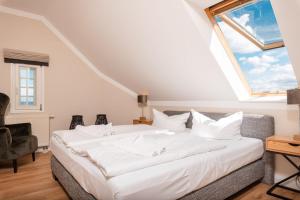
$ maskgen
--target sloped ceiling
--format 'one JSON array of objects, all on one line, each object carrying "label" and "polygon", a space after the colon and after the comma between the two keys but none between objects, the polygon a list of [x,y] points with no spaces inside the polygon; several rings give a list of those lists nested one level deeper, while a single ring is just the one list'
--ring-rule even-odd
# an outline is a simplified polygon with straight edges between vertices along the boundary
[{"label": "sloped ceiling", "polygon": [[[150,100],[233,100],[237,99],[223,73],[209,50],[208,43],[201,35],[188,13],[184,1],[180,0],[133,0],[129,1],[111,0],[36,0],[1,0],[2,5],[44,16],[67,38],[102,72],[137,93],[146,91],[150,93]],[[212,0],[207,2],[202,6],[208,6],[210,2],[216,2]]]},{"label": "sloped ceiling", "polygon": [[[148,92],[151,100],[171,100],[184,101],[215,100],[219,101],[226,100],[238,100],[210,50],[211,32],[208,20],[204,13],[203,9],[221,0],[132,0],[128,1],[112,0],[19,0],[0,0],[0,4],[8,7],[33,13],[44,16],[96,66],[100,71],[126,87],[137,93]],[[300,28],[294,24],[294,20],[298,17],[300,9],[300,0],[287,1],[271,0],[279,23],[284,40],[288,48],[289,53],[298,81],[300,80],[300,60],[298,55],[300,42],[298,38]],[[190,8],[189,4],[198,9],[199,18],[202,24],[199,29],[189,12]]]}]

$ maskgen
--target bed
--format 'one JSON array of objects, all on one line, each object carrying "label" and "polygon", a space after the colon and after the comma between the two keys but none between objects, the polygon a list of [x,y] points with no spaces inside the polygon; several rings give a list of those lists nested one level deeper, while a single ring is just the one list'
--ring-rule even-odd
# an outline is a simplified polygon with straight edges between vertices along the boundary
[{"label": "bed", "polygon": [[[86,158],[75,155],[70,152],[65,150],[63,145],[58,143],[57,141],[51,140],[51,149],[53,153],[51,160],[51,167],[54,176],[72,199],[142,199],[174,199],[224,199],[231,196],[239,191],[255,182],[261,181],[270,184],[274,183],[274,159],[272,155],[266,152],[262,156],[258,156],[264,146],[265,138],[274,134],[274,118],[270,116],[249,114],[244,117],[241,129],[242,136],[247,137],[238,144],[230,145],[228,149],[213,152],[208,155],[203,155],[195,156],[172,162],[162,164],[112,178],[107,180],[101,175],[101,171]],[[220,113],[202,113],[214,119],[218,119],[227,115]],[[183,113],[183,111],[164,111],[168,115],[173,115]],[[186,125],[189,129],[192,125],[192,116],[190,115]],[[237,155],[232,152],[242,152]],[[231,159],[222,159],[225,157]]]}]

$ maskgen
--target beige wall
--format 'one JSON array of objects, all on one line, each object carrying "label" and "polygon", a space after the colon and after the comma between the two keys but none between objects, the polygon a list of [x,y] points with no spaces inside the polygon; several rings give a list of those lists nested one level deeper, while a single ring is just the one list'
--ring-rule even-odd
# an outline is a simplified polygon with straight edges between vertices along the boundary
[{"label": "beige wall", "polygon": [[[17,16],[0,13],[0,25],[1,29],[0,36],[0,52],[5,48],[17,49],[50,54],[50,67],[45,70],[45,114],[56,116],[51,123],[51,129],[54,130],[68,128],[72,114],[80,114],[84,115],[84,120],[86,124],[94,124],[96,113],[106,113],[109,120],[116,124],[126,124],[131,123],[131,120],[139,115],[139,111],[137,106],[136,99],[102,79],[77,57],[45,26],[41,22]],[[3,57],[0,60],[0,92],[10,94],[10,64],[3,63]]]}]

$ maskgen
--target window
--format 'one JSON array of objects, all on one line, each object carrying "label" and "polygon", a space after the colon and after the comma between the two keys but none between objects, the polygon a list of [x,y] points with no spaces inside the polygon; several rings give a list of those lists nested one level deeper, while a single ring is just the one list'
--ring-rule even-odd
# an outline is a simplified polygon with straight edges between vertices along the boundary
[{"label": "window", "polygon": [[232,61],[243,83],[252,96],[261,95],[281,95],[286,93],[286,90],[299,87],[291,64],[289,59],[287,50],[285,46],[271,5],[270,0],[226,0],[207,9],[206,11],[213,24],[218,36]]},{"label": "window", "polygon": [[12,90],[11,98],[12,96],[11,112],[15,113],[16,112],[26,112],[43,111],[43,98],[44,72],[43,67],[33,65],[17,64],[12,64],[12,85],[11,92]]}]

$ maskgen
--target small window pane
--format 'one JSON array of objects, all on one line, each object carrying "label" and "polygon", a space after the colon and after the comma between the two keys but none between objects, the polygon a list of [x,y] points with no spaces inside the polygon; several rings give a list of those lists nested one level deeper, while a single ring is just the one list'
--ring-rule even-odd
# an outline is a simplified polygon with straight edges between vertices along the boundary
[{"label": "small window pane", "polygon": [[19,69],[20,73],[20,77],[23,78],[27,78],[27,68],[23,67],[20,67],[20,71]]},{"label": "small window pane", "polygon": [[25,79],[20,79],[20,86],[23,87],[27,87],[27,80]]},{"label": "small window pane", "polygon": [[28,105],[35,105],[35,101],[34,97],[28,97],[27,99]]},{"label": "small window pane", "polygon": [[29,74],[28,78],[33,79],[35,79],[36,72],[35,68],[29,68]]},{"label": "small window pane", "polygon": [[34,87],[34,80],[32,79],[28,79],[28,83],[27,81],[28,85],[28,87]]},{"label": "small window pane", "polygon": [[36,68],[23,66],[19,68],[19,81],[20,79],[19,86],[19,104],[25,106],[35,106],[36,104],[36,81]]},{"label": "small window pane", "polygon": [[20,104],[22,105],[26,105],[27,103],[27,97],[20,97]]},{"label": "small window pane", "polygon": [[20,96],[27,96],[27,93],[26,88],[21,88],[20,91]]},{"label": "small window pane", "polygon": [[34,96],[34,89],[32,88],[28,88],[28,96]]}]

